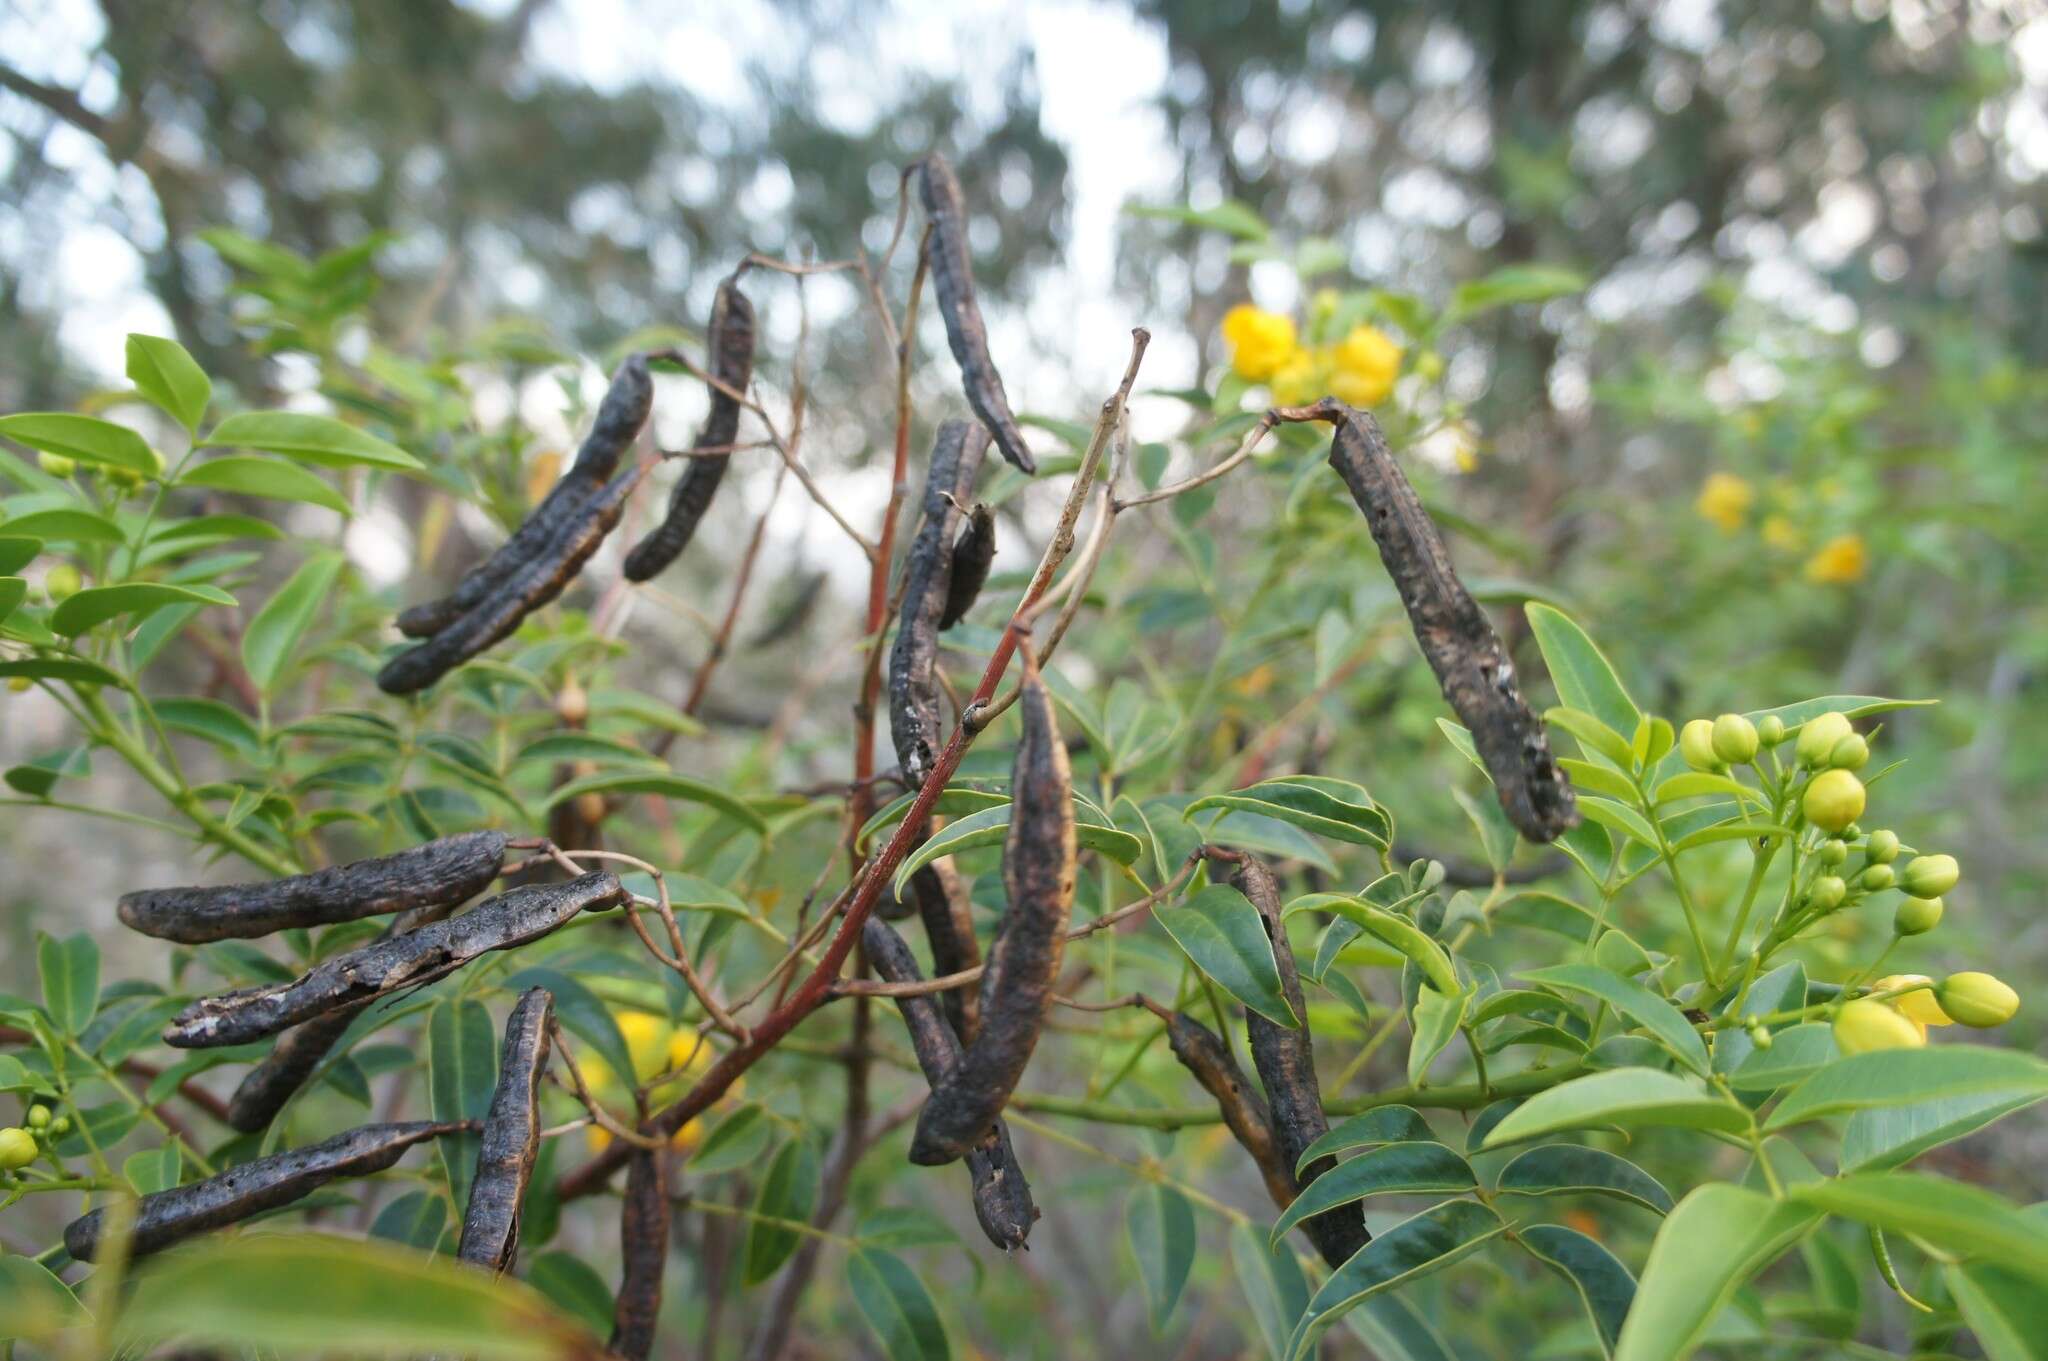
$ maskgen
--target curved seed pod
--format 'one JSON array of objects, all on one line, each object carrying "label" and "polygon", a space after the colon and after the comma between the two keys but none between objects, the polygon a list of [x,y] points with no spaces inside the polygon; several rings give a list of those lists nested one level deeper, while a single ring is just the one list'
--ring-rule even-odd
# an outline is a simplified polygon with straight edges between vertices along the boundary
[{"label": "curved seed pod", "polygon": [[[268,1055],[242,1078],[228,1104],[228,1125],[242,1134],[264,1130],[296,1091],[306,1083],[330,1050],[340,1041],[356,1018],[373,1003],[365,1000],[315,1017],[282,1034]],[[378,938],[379,943],[445,918],[457,904],[445,903],[410,910],[399,915]]]},{"label": "curved seed pod", "polygon": [[539,1151],[541,1083],[549,1056],[553,998],[545,988],[536,987],[523,994],[506,1021],[499,1078],[485,1123],[457,1254],[460,1260],[487,1266],[499,1274],[510,1269],[516,1256],[523,1203]]},{"label": "curved seed pod", "polygon": [[1310,410],[1335,428],[1329,460],[1356,500],[1408,614],[1419,645],[1435,673],[1445,697],[1470,732],[1509,819],[1523,835],[1540,844],[1554,839],[1579,821],[1574,795],[1551,754],[1542,724],[1519,692],[1514,667],[1488,618],[1458,578],[1440,534],[1390,451],[1374,418],[1326,397]]},{"label": "curved seed pod", "polygon": [[636,1149],[629,1163],[620,1223],[624,1275],[615,1302],[614,1330],[608,1343],[610,1354],[631,1361],[647,1361],[656,1335],[667,1253],[670,1222],[664,1161],[661,1151]]},{"label": "curved seed pod", "polygon": [[1297,1192],[1291,1170],[1280,1155],[1267,1107],[1244,1077],[1223,1039],[1184,1012],[1174,1011],[1167,1019],[1167,1035],[1172,1053],[1216,1100],[1227,1126],[1258,1167],[1272,1200],[1282,1210],[1291,1204]]},{"label": "curved seed pod", "polygon": [[[981,954],[974,930],[968,888],[946,858],[917,871],[910,884],[932,953],[934,972],[941,976],[971,969],[981,964]],[[963,1043],[972,1044],[979,1031],[979,1000],[975,989],[955,988],[940,995],[948,1021]]]},{"label": "curved seed pod", "polygon": [[951,1080],[935,1088],[919,1117],[911,1150],[912,1161],[929,1165],[955,1159],[985,1138],[1023,1073],[1036,1044],[1062,958],[1074,892],[1077,848],[1067,753],[1056,727],[1050,697],[1028,649],[1019,649],[1023,668],[1019,702],[1022,730],[1013,765],[1011,818],[1004,846],[1003,871],[1008,906],[987,958],[982,980],[980,1030]]},{"label": "curved seed pod", "polygon": [[135,931],[157,938],[192,944],[267,935],[280,930],[325,925],[419,907],[461,904],[491,883],[502,868],[506,838],[501,831],[478,831],[438,839],[408,850],[276,880],[214,887],[186,887],[137,891],[122,895],[116,908],[121,921]]},{"label": "curved seed pod", "polygon": [[891,736],[907,783],[914,789],[929,772],[941,744],[941,693],[936,681],[939,621],[947,603],[953,559],[950,545],[960,514],[955,504],[970,496],[990,439],[986,429],[969,421],[947,421],[941,425],[934,443],[922,500],[923,520],[908,553],[896,635],[891,647],[889,685]]},{"label": "curved seed pod", "polygon": [[[672,491],[665,519],[627,554],[622,571],[629,581],[647,581],[664,570],[689,543],[725,475],[730,455],[692,459]],[[745,392],[750,381],[757,331],[752,303],[737,288],[737,275],[723,280],[716,291],[707,337],[707,367],[714,378],[736,392]],[[729,447],[736,439],[741,408],[739,401],[716,386],[711,388],[710,411],[695,443],[696,449]]]},{"label": "curved seed pod", "polygon": [[246,1043],[331,1011],[443,978],[485,953],[521,945],[549,934],[584,910],[600,910],[622,904],[629,896],[614,874],[601,870],[561,884],[523,886],[491,898],[462,916],[379,941],[325,960],[294,981],[245,989],[195,1001],[171,1019],[162,1037],[172,1047],[197,1048]]},{"label": "curved seed pod", "polygon": [[636,463],[581,503],[562,530],[535,557],[516,568],[488,598],[429,639],[395,656],[379,672],[375,683],[388,694],[406,694],[425,688],[449,671],[512,633],[529,613],[549,603],[562,592],[618,522],[645,469]]},{"label": "curved seed pod", "polygon": [[[972,1177],[973,1203],[978,1222],[991,1243],[1006,1251],[1024,1246],[1038,1213],[1005,1126],[999,1119],[990,1138],[967,1152],[964,1159]],[[931,995],[895,998],[926,1080],[934,1089],[951,1077],[960,1062],[960,1043]],[[862,947],[878,975],[890,983],[917,982],[922,977],[907,945],[889,925],[871,917],[863,928]]]},{"label": "curved seed pod", "polygon": [[971,508],[967,525],[952,548],[949,586],[938,626],[942,632],[958,623],[973,606],[989,574],[995,550],[995,528],[993,512],[986,503],[977,503]]},{"label": "curved seed pod", "polygon": [[[1278,887],[1272,875],[1261,862],[1247,856],[1235,866],[1228,882],[1244,893],[1261,915],[1272,945],[1283,991],[1295,1015],[1304,1020],[1299,1030],[1283,1027],[1253,1011],[1246,1012],[1248,1038],[1257,1071],[1266,1090],[1278,1152],[1284,1168],[1295,1168],[1302,1153],[1328,1130],[1315,1068],[1312,1041],[1306,1022],[1307,1011],[1293,955],[1281,921]],[[1304,1220],[1304,1229],[1330,1266],[1341,1265],[1369,1240],[1361,1206],[1354,1202]],[[1298,1184],[1304,1187],[1337,1164],[1333,1156],[1312,1162],[1299,1176]]]},{"label": "curved seed pod", "polygon": [[1035,463],[1008,404],[1005,388],[989,352],[986,328],[976,300],[968,242],[968,223],[959,182],[949,162],[935,151],[920,163],[921,196],[931,225],[930,263],[935,292],[953,354],[960,368],[965,397],[982,424],[991,431],[1004,458],[1026,474],[1035,473]]},{"label": "curved seed pod", "polygon": [[576,510],[612,477],[620,458],[643,428],[651,412],[653,388],[645,355],[633,354],[616,371],[593,424],[571,468],[526,517],[505,544],[482,563],[468,571],[448,596],[401,611],[396,624],[409,637],[426,637],[438,633],[485,600],[526,563],[540,553],[575,516]]},{"label": "curved seed pod", "polygon": [[[144,1195],[136,1206],[129,1251],[136,1256],[154,1252],[195,1234],[225,1227],[299,1200],[333,1179],[368,1175],[392,1167],[414,1144],[469,1128],[465,1124],[422,1121],[362,1126],[317,1144],[255,1159],[198,1182]],[[64,1232],[65,1248],[76,1261],[93,1261],[100,1247],[104,1210],[95,1210],[72,1222]]]}]

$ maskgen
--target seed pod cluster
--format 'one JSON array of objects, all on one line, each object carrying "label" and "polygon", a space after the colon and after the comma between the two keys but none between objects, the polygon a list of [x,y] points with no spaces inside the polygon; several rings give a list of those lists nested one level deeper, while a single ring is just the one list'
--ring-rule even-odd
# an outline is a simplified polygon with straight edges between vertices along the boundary
[{"label": "seed pod cluster", "polygon": [[942,423],[935,440],[922,499],[922,522],[907,556],[897,630],[891,649],[889,684],[891,735],[906,782],[914,789],[926,777],[941,746],[941,694],[936,678],[939,624],[949,597],[953,559],[951,543],[961,515],[956,505],[970,496],[990,439],[987,430],[976,423],[955,420]]},{"label": "seed pod cluster", "polygon": [[540,1147],[540,1108],[541,1084],[550,1051],[550,1028],[554,1013],[552,993],[538,986],[521,995],[505,1025],[498,1083],[486,1118],[457,1253],[458,1258],[503,1273],[511,1268],[517,1253],[521,1213]]},{"label": "seed pod cluster", "polygon": [[993,510],[985,503],[976,503],[968,513],[968,522],[952,549],[949,583],[944,607],[938,622],[938,629],[944,631],[960,621],[972,607],[987,579],[993,560],[995,548],[995,528]]},{"label": "seed pod cluster", "polygon": [[1170,1050],[1217,1102],[1226,1125],[1257,1166],[1275,1205],[1283,1209],[1291,1204],[1297,1192],[1292,1170],[1280,1154],[1267,1106],[1248,1082],[1223,1039],[1184,1012],[1174,1011],[1166,1017]]},{"label": "seed pod cluster", "polygon": [[620,1222],[623,1274],[615,1302],[614,1329],[608,1344],[610,1353],[627,1361],[645,1361],[650,1356],[657,1329],[668,1244],[670,1215],[666,1186],[666,1170],[661,1150],[637,1149],[629,1162]]},{"label": "seed pod cluster", "polygon": [[991,431],[1004,458],[1026,474],[1035,473],[1035,464],[1010,408],[1002,380],[989,351],[986,328],[976,298],[969,251],[967,215],[959,182],[948,160],[934,151],[919,164],[921,195],[931,227],[929,259],[937,300],[969,405],[984,426]]},{"label": "seed pod cluster", "polygon": [[[673,489],[664,520],[627,553],[622,570],[629,581],[646,581],[659,574],[678,557],[695,533],[728,469],[729,454],[689,458],[684,474]],[[744,393],[751,378],[756,336],[755,314],[751,302],[739,291],[737,274],[722,281],[716,291],[707,338],[707,370],[731,392]],[[739,399],[713,385],[709,413],[695,443],[695,449],[729,448],[736,439],[741,408]]]},{"label": "seed pod cluster", "polygon": [[1061,963],[1075,888],[1077,845],[1067,753],[1055,723],[1050,695],[1028,649],[1019,649],[1023,669],[1018,706],[1022,729],[1013,764],[1011,817],[1004,845],[1003,872],[1007,905],[982,974],[979,1031],[950,1080],[936,1086],[919,1117],[911,1149],[911,1160],[925,1165],[952,1161],[986,1138],[1023,1073],[1036,1044]]},{"label": "seed pod cluster", "polygon": [[[1295,1169],[1303,1152],[1329,1129],[1320,1096],[1305,1002],[1291,948],[1281,922],[1278,886],[1269,870],[1260,862],[1247,856],[1235,864],[1230,880],[1258,910],[1270,938],[1284,994],[1302,1026],[1286,1028],[1251,1010],[1246,1013],[1248,1039],[1256,1067],[1267,1094],[1275,1139],[1284,1169]],[[1306,1219],[1303,1226],[1325,1260],[1333,1267],[1345,1262],[1370,1240],[1359,1204],[1354,1202]],[[1302,1188],[1337,1165],[1334,1156],[1313,1161],[1297,1178]]]},{"label": "seed pod cluster", "polygon": [[[271,1155],[238,1165],[204,1180],[142,1196],[136,1207],[129,1250],[135,1256],[151,1253],[198,1233],[231,1225],[299,1200],[334,1179],[367,1175],[390,1168],[415,1144],[466,1129],[462,1123],[407,1122],[361,1126],[315,1145]],[[101,1245],[105,1210],[94,1210],[72,1222],[64,1232],[65,1248],[76,1261],[93,1261]]]},{"label": "seed pod cluster", "polygon": [[[994,1245],[1006,1251],[1024,1246],[1038,1213],[1031,1196],[1029,1184],[1017,1162],[1006,1126],[998,1119],[990,1137],[967,1152],[964,1159],[972,1178],[974,1211],[985,1234]],[[951,1079],[960,1062],[961,1046],[953,1030],[931,995],[895,998],[928,1084],[935,1089]],[[922,980],[915,959],[901,937],[887,924],[872,917],[863,927],[862,947],[877,974],[888,983],[912,983]]]},{"label": "seed pod cluster", "polygon": [[404,851],[276,880],[206,888],[190,887],[144,890],[122,895],[116,908],[122,923],[152,937],[189,944],[258,937],[291,928],[308,928],[405,910],[459,905],[493,882],[502,868],[507,839],[501,831],[479,831],[443,838]]},{"label": "seed pod cluster", "polygon": [[446,976],[487,952],[519,946],[551,933],[583,910],[601,910],[622,904],[629,896],[614,874],[600,870],[562,884],[521,886],[492,898],[460,917],[429,925],[332,957],[294,981],[240,990],[196,1001],[172,1018],[163,1035],[164,1042],[174,1047],[197,1048],[246,1043],[339,1008],[374,1000],[399,989],[420,986]]},{"label": "seed pod cluster", "polygon": [[1458,578],[1442,538],[1398,464],[1374,418],[1326,396],[1309,411],[1335,428],[1329,461],[1357,502],[1408,614],[1419,645],[1438,678],[1444,695],[1470,732],[1510,821],[1532,842],[1549,842],[1577,823],[1578,815],[1572,790],[1551,754],[1543,726],[1519,692],[1514,666],[1488,618]]}]

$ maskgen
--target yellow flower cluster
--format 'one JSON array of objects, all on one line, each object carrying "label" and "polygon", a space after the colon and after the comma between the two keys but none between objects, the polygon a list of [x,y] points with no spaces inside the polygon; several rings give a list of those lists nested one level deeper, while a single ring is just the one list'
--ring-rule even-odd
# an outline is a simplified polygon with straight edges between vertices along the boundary
[{"label": "yellow flower cluster", "polygon": [[[1756,487],[1744,477],[1726,472],[1713,472],[1703,481],[1694,504],[1697,513],[1723,533],[1733,534],[1744,527],[1759,498]],[[1860,533],[1845,532],[1826,541],[1806,561],[1802,570],[1807,581],[1825,585],[1848,585],[1863,579],[1869,569],[1869,552]],[[1785,513],[1773,513],[1764,517],[1758,529],[1765,545],[1787,554],[1800,548],[1803,539],[1797,522]],[[1840,490],[1822,487],[1822,499],[1834,499]],[[1773,500],[1782,500],[1781,493],[1774,491]]]},{"label": "yellow flower cluster", "polygon": [[1402,367],[1403,349],[1377,327],[1357,325],[1335,344],[1303,344],[1293,319],[1243,303],[1229,310],[1222,321],[1221,334],[1231,349],[1232,370],[1247,381],[1268,383],[1275,402],[1291,405],[1309,402],[1327,393],[1354,407],[1375,407],[1389,396]]},{"label": "yellow flower cluster", "polygon": [[1704,481],[1695,503],[1697,513],[1725,533],[1732,533],[1741,528],[1756,499],[1755,489],[1745,478],[1723,472],[1715,472]]},{"label": "yellow flower cluster", "polygon": [[1821,546],[1805,564],[1804,573],[1807,580],[1819,584],[1851,584],[1863,578],[1868,569],[1868,553],[1861,535],[1851,532],[1836,536]]},{"label": "yellow flower cluster", "polygon": [[[668,1073],[675,1076],[650,1091],[650,1103],[658,1107],[681,1096],[688,1084],[711,1067],[717,1054],[693,1029],[675,1027],[664,1017],[638,1010],[618,1010],[613,1015],[634,1064],[634,1084],[644,1083]],[[595,1052],[578,1055],[578,1066],[594,1097],[615,1114],[630,1114],[632,1105],[629,1085]],[[704,1133],[704,1117],[700,1116],[684,1124],[671,1139],[674,1147],[686,1151],[695,1147]],[[612,1133],[594,1124],[586,1130],[586,1140],[591,1151],[601,1151],[612,1142]],[[721,1105],[739,1096],[745,1081],[738,1078]]]}]

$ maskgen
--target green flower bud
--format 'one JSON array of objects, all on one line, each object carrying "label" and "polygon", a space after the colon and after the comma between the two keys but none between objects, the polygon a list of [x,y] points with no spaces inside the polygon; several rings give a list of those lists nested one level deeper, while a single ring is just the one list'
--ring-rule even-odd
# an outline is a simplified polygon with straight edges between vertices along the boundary
[{"label": "green flower bud", "polygon": [[1844,1004],[1835,1018],[1832,1029],[1838,1049],[1844,1056],[1889,1049],[1921,1047],[1925,1045],[1925,1036],[1920,1026],[1884,1003],[1865,999],[1859,999]]},{"label": "green flower bud", "polygon": [[28,1166],[38,1157],[39,1151],[35,1138],[29,1131],[18,1127],[0,1128],[0,1170],[12,1171]]},{"label": "green flower bud", "polygon": [[1412,370],[1425,382],[1432,382],[1442,375],[1444,368],[1444,362],[1440,354],[1434,350],[1426,350],[1416,357]]},{"label": "green flower bud", "polygon": [[1846,896],[1847,886],[1842,878],[1831,875],[1817,877],[1808,893],[1808,902],[1823,911],[1830,911],[1841,905]]},{"label": "green flower bud", "polygon": [[1834,768],[1849,770],[1861,769],[1868,762],[1870,753],[1867,741],[1859,734],[1852,733],[1836,743],[1829,754],[1827,764]]},{"label": "green flower bud", "polygon": [[1746,764],[1753,759],[1759,747],[1759,734],[1755,726],[1742,715],[1730,713],[1719,716],[1711,726],[1711,748],[1717,758],[1730,765]]},{"label": "green flower bud", "polygon": [[72,1128],[72,1122],[69,1116],[59,1115],[53,1119],[49,1128],[53,1136],[61,1137],[68,1134]]},{"label": "green flower bud", "polygon": [[24,692],[32,688],[34,683],[33,678],[26,676],[13,676],[8,679],[8,690],[17,693]]},{"label": "green flower bud", "polygon": [[1681,729],[1678,744],[1682,758],[1690,768],[1701,771],[1714,771],[1720,769],[1721,763],[1714,750],[1713,739],[1714,723],[1705,719],[1696,719],[1687,722]]},{"label": "green flower bud", "polygon": [[1817,856],[1821,863],[1828,866],[1839,866],[1845,863],[1849,855],[1849,849],[1846,843],[1839,838],[1830,838],[1822,843],[1818,849]]},{"label": "green flower bud", "polygon": [[1835,745],[1843,738],[1851,734],[1853,730],[1847,717],[1838,712],[1830,711],[1807,721],[1801,728],[1795,750],[1798,761],[1803,765],[1817,768],[1825,765]]},{"label": "green flower bud", "polygon": [[1838,833],[1850,826],[1863,812],[1866,800],[1865,788],[1856,776],[1848,771],[1831,769],[1816,775],[1808,784],[1802,799],[1801,808],[1808,821],[1823,831]]},{"label": "green flower bud", "polygon": [[1897,875],[1889,864],[1870,865],[1864,869],[1859,879],[1860,884],[1866,891],[1877,892],[1892,888]]},{"label": "green flower bud", "polygon": [[1941,898],[1929,898],[1925,899],[1908,897],[1903,900],[1895,913],[1894,928],[1896,934],[1903,937],[1923,934],[1935,928],[1943,916],[1944,905]]},{"label": "green flower bud", "polygon": [[74,594],[83,586],[82,577],[77,567],[68,563],[58,563],[45,574],[44,589],[52,603],[60,602]]},{"label": "green flower bud", "polygon": [[1774,1042],[1772,1032],[1760,1023],[1752,1021],[1748,1027],[1748,1035],[1754,1047],[1760,1050],[1768,1050]]},{"label": "green flower bud", "polygon": [[27,1124],[32,1129],[42,1129],[47,1127],[51,1120],[51,1113],[48,1108],[40,1104],[35,1104],[30,1107],[26,1115]]},{"label": "green flower bud", "polygon": [[1900,887],[1911,896],[1919,898],[1940,897],[1953,889],[1959,881],[1959,867],[1954,857],[1946,854],[1918,856],[1908,864],[1900,877]]},{"label": "green flower bud", "polygon": [[69,457],[47,452],[39,452],[37,458],[38,464],[42,471],[52,477],[62,479],[71,477],[76,470],[76,462]]},{"label": "green flower bud", "polygon": [[2019,997],[2013,989],[1993,976],[1980,972],[1962,972],[1950,976],[1937,985],[1936,997],[1943,1011],[1960,1024],[1977,1028],[1990,1028],[2003,1024],[2014,1016],[2019,1008]]},{"label": "green flower bud", "polygon": [[1783,720],[1775,714],[1766,714],[1756,725],[1760,742],[1765,748],[1774,747],[1783,741],[1786,735],[1786,729]]},{"label": "green flower bud", "polygon": [[1866,859],[1873,864],[1889,864],[1896,859],[1900,849],[1899,839],[1893,831],[1880,829],[1869,833],[1865,847]]}]

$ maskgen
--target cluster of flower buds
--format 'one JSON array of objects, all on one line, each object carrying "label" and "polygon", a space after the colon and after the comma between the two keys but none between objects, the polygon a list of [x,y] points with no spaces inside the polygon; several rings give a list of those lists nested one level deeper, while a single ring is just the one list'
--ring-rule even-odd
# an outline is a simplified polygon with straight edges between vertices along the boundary
[{"label": "cluster of flower buds", "polygon": [[17,1171],[30,1165],[43,1153],[45,1145],[60,1139],[70,1132],[72,1123],[68,1116],[53,1116],[48,1108],[40,1104],[30,1105],[26,1115],[26,1127],[0,1127],[0,1177],[9,1177]]},{"label": "cluster of flower buds", "polygon": [[2019,997],[2011,987],[1988,973],[1959,971],[1938,983],[1924,975],[1890,975],[1873,983],[1867,995],[1845,1003],[1837,1012],[1832,1028],[1837,1047],[1844,1055],[1925,1045],[1928,1027],[1956,1024],[1983,1029],[1996,1027],[2010,1020],[2019,1010]]}]

